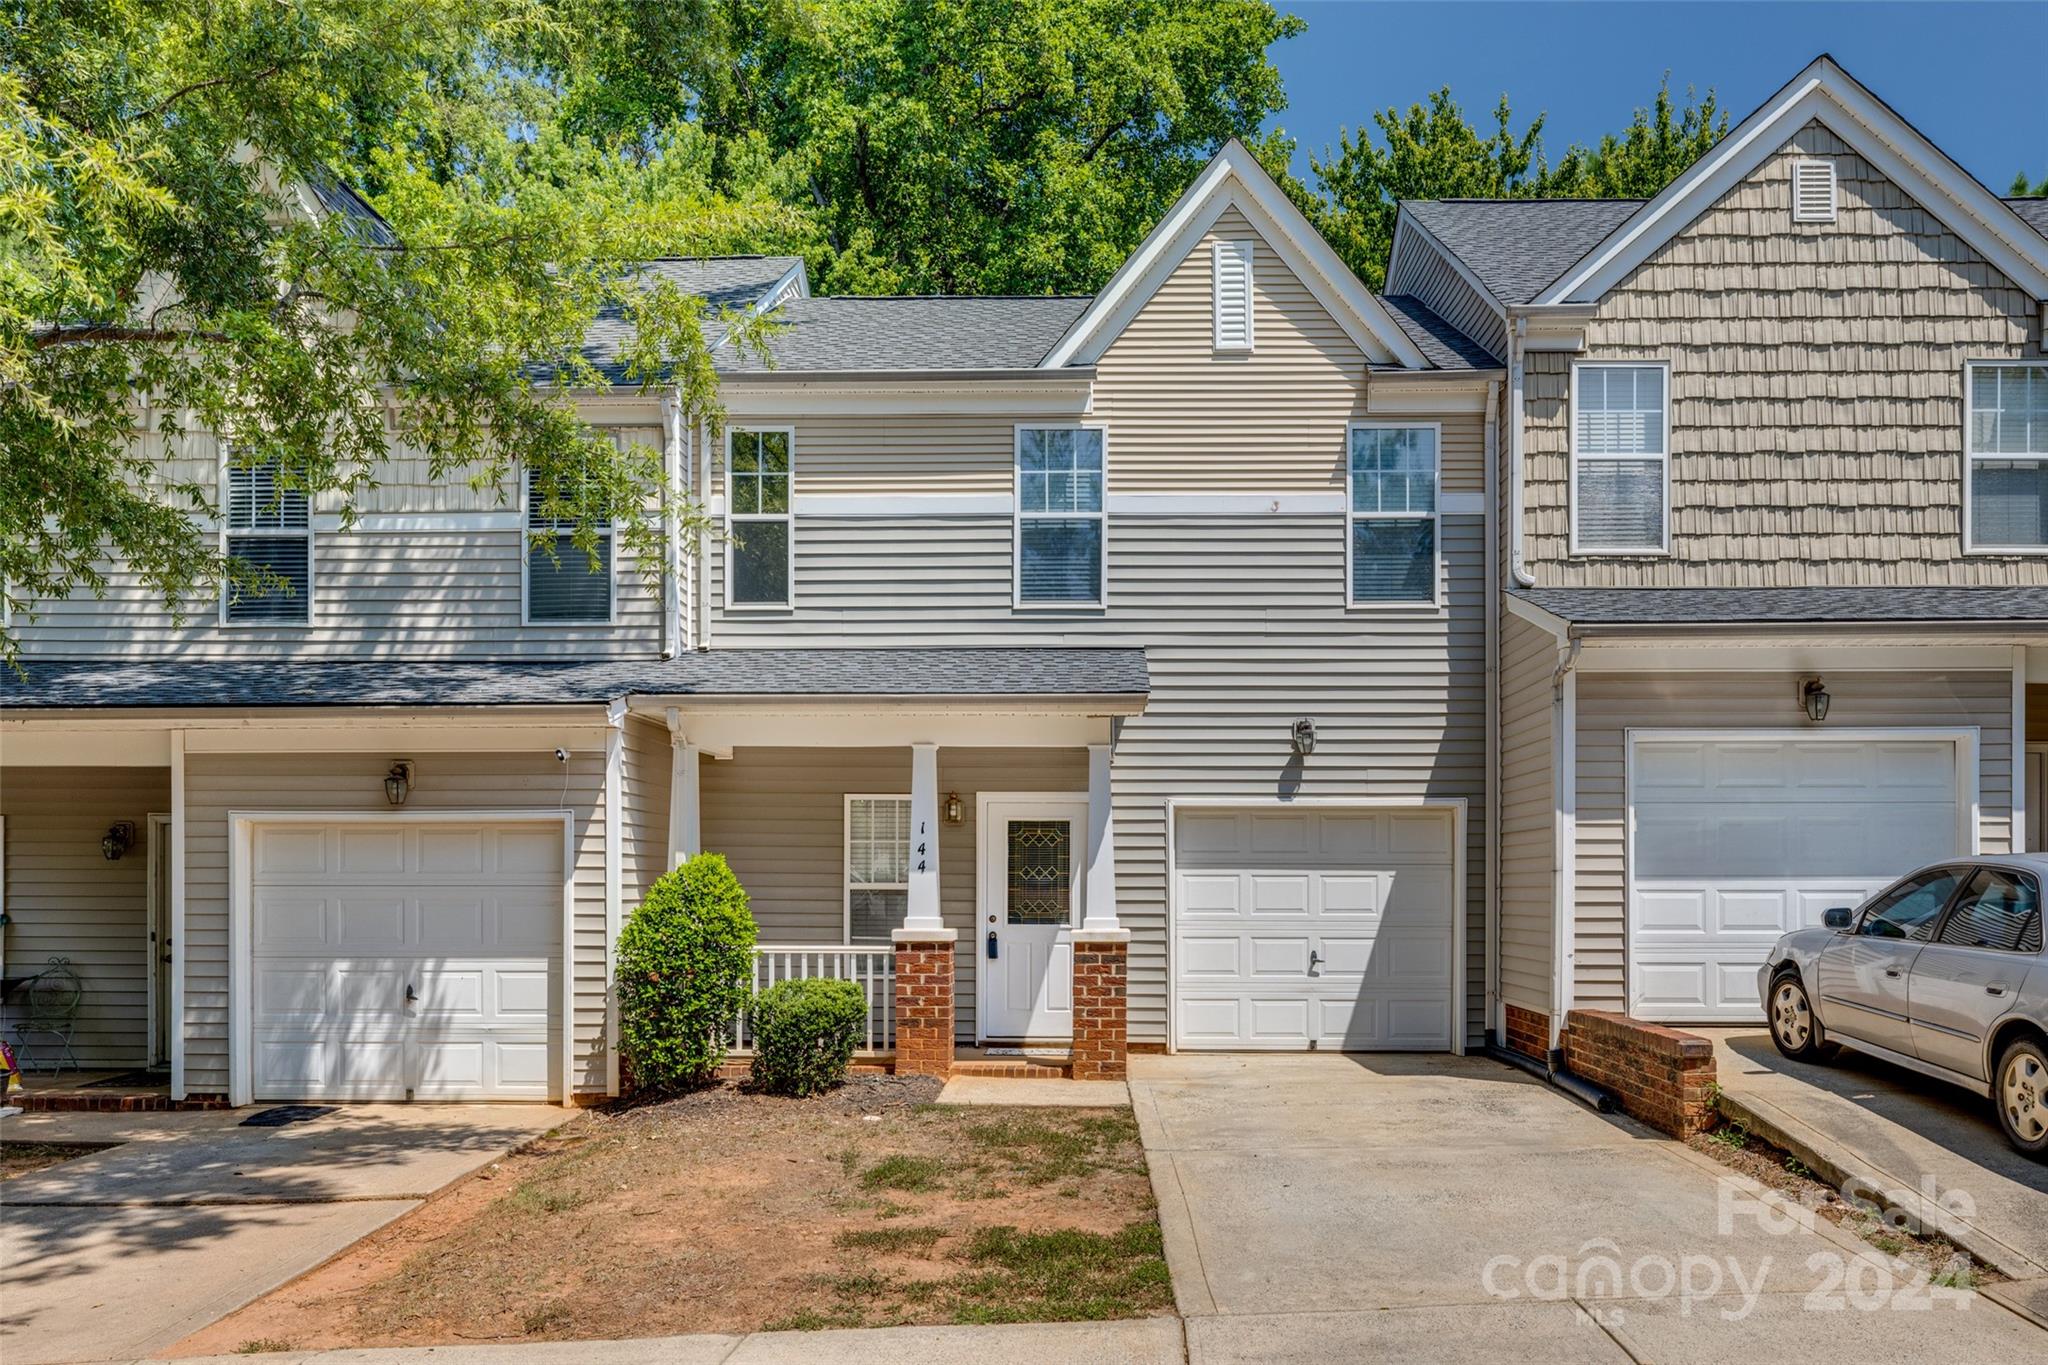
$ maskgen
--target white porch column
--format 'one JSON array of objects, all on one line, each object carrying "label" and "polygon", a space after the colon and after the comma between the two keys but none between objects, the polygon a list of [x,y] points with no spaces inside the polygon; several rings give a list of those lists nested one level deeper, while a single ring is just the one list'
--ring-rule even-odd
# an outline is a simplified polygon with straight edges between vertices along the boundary
[{"label": "white porch column", "polygon": [[1103,743],[1088,745],[1088,861],[1085,874],[1084,919],[1081,928],[1084,934],[1118,930],[1115,878],[1114,824],[1111,797],[1111,745]]},{"label": "white porch column", "polygon": [[943,929],[939,887],[939,828],[937,762],[938,745],[930,743],[912,743],[911,850],[907,890],[907,908],[903,929],[922,932]]},{"label": "white porch column", "polygon": [[699,750],[686,736],[676,710],[672,707],[668,714],[672,745],[672,762],[670,812],[668,839],[668,865],[673,869],[701,851],[700,814],[700,773]]}]

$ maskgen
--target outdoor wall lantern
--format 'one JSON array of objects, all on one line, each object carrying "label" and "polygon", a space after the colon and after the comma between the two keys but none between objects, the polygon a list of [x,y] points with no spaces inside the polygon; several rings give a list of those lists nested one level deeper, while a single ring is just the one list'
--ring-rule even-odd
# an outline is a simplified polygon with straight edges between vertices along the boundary
[{"label": "outdoor wall lantern", "polygon": [[118,861],[133,845],[135,830],[133,823],[124,821],[113,824],[107,831],[100,842],[101,851],[106,861]]},{"label": "outdoor wall lantern", "polygon": [[1293,752],[1298,755],[1305,756],[1313,753],[1316,745],[1316,724],[1313,718],[1304,717],[1294,720],[1291,727],[1291,739]]},{"label": "outdoor wall lantern", "polygon": [[1810,720],[1815,723],[1823,722],[1827,716],[1831,699],[1821,678],[1815,677],[1804,680],[1800,685],[1799,694],[1802,706]]},{"label": "outdoor wall lantern", "polygon": [[946,823],[956,825],[961,823],[963,816],[963,808],[961,796],[956,791],[947,793],[943,805],[943,817]]},{"label": "outdoor wall lantern", "polygon": [[409,760],[396,760],[384,780],[384,788],[388,803],[395,807],[404,805],[415,779],[415,764]]}]

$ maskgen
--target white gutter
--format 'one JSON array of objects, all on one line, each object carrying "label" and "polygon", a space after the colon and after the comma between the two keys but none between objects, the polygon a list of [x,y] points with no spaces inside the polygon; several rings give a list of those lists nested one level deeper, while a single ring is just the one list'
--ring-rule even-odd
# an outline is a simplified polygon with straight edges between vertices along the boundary
[{"label": "white gutter", "polygon": [[[1501,625],[1500,535],[1495,524],[1485,537],[1485,767],[1484,814],[1485,863],[1483,868],[1484,996],[1482,1032],[1500,1030],[1495,1036],[1504,1036],[1504,1026],[1497,1016],[1500,1004],[1499,886],[1501,861],[1499,768],[1500,756],[1499,658]],[[1499,513],[1498,427],[1502,384],[1488,383],[1484,435],[1485,470],[1484,484],[1488,523]]]},{"label": "white gutter", "polygon": [[1525,364],[1523,346],[1527,328],[1527,316],[1515,316],[1509,337],[1509,396],[1510,570],[1515,583],[1523,587],[1534,587],[1536,580],[1524,563],[1524,482],[1523,459],[1525,410]]}]

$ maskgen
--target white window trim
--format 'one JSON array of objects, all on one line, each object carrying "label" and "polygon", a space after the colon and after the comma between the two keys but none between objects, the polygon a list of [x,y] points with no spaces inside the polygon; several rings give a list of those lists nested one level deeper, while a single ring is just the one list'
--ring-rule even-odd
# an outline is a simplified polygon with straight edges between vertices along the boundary
[{"label": "white window trim", "polygon": [[[1013,519],[1012,560],[1012,609],[1024,612],[1047,612],[1102,611],[1108,606],[1108,511],[1110,503],[1110,447],[1106,424],[1095,422],[1026,422],[1013,425],[1012,478],[1011,501]],[[1021,504],[1021,437],[1024,430],[1043,431],[1066,430],[1088,430],[1100,433],[1102,446],[1102,508],[1097,513],[1026,513]],[[1021,594],[1021,533],[1024,520],[1050,518],[1068,520],[1093,517],[1102,525],[1098,540],[1098,596],[1094,599],[1068,599],[1053,601],[1026,601]]]},{"label": "white window trim", "polygon": [[[1255,262],[1257,251],[1257,239],[1253,238],[1217,239],[1212,245],[1212,344],[1214,350],[1232,353],[1246,353],[1255,350]],[[1243,340],[1226,340],[1222,326],[1224,293],[1223,288],[1223,264],[1226,252],[1242,255],[1244,266],[1245,296],[1245,325]]]},{"label": "white window trim", "polygon": [[[1347,424],[1343,462],[1344,473],[1343,506],[1343,593],[1347,610],[1367,612],[1442,610],[1444,606],[1443,517],[1443,435],[1441,422],[1391,420],[1357,420]],[[1412,512],[1359,512],[1354,510],[1353,473],[1351,467],[1352,433],[1362,430],[1408,430],[1427,429],[1434,433],[1435,461],[1431,519],[1434,524],[1433,546],[1432,591],[1428,600],[1382,601],[1360,601],[1354,597],[1354,525],[1363,520],[1412,520],[1419,514]]]},{"label": "white window trim", "polygon": [[[600,535],[607,543],[606,585],[607,589],[606,616],[601,620],[534,620],[531,616],[530,578],[531,562],[531,475],[529,471],[522,473],[518,540],[520,571],[520,609],[522,626],[543,629],[608,629],[616,623],[618,562],[615,526],[609,525],[601,529]],[[556,531],[558,538],[568,533]]]},{"label": "white window trim", "polygon": [[[1663,557],[1671,554],[1672,488],[1672,458],[1671,439],[1673,396],[1671,384],[1671,362],[1667,359],[1574,360],[1571,369],[1567,415],[1569,536],[1568,553],[1574,557],[1601,558],[1630,558]],[[1651,457],[1639,454],[1626,456],[1584,455],[1578,448],[1577,410],[1579,403],[1579,376],[1583,370],[1599,368],[1645,368],[1656,367],[1664,371],[1663,392],[1662,487],[1661,543],[1653,547],[1587,547],[1580,542],[1577,469],[1581,460],[1621,459],[1638,460]]]},{"label": "white window trim", "polygon": [[[851,810],[855,802],[894,801],[909,805],[913,798],[907,793],[849,793],[844,795],[842,811],[842,944],[853,945],[851,925],[851,903],[854,886],[852,878]],[[908,895],[908,861],[906,855],[906,879],[900,887],[895,884],[865,884],[864,889],[892,890],[901,889]]]},{"label": "white window trim", "polygon": [[1973,447],[1972,399],[1976,372],[1983,369],[2000,368],[2031,368],[2048,369],[2048,355],[2038,359],[2021,358],[1966,360],[1964,366],[1961,411],[1963,464],[1962,513],[1962,551],[1967,555],[2048,557],[2048,543],[2030,546],[1997,546],[1977,544],[1974,539],[1973,514],[1975,467],[1979,460],[2024,460],[2036,458],[1995,452],[1979,453]]},{"label": "white window trim", "polygon": [[224,579],[220,586],[217,603],[217,625],[229,630],[273,629],[294,631],[309,630],[315,625],[318,608],[318,554],[311,494],[307,494],[307,526],[301,531],[284,529],[270,530],[250,528],[240,530],[232,529],[231,450],[223,443],[218,463],[217,488],[220,497],[218,547],[223,557],[228,556],[234,535],[284,537],[304,536],[307,548],[306,616],[304,620],[253,619],[233,620],[228,616],[232,584]]},{"label": "white window trim", "polygon": [[[1839,209],[1838,169],[1832,160],[1805,158],[1793,161],[1791,167],[1791,218],[1796,223],[1832,223],[1837,220]],[[1806,172],[1817,169],[1826,176],[1828,199],[1826,210],[1821,214],[1802,213],[1799,189],[1800,177]]]},{"label": "white window trim", "polygon": [[[728,425],[724,430],[722,482],[724,561],[724,610],[729,613],[789,613],[795,608],[795,544],[797,449],[796,432],[794,426],[752,425]],[[732,444],[734,434],[742,431],[751,434],[784,433],[788,450],[789,510],[782,514],[734,514]],[[787,596],[780,602],[735,602],[733,594],[733,527],[736,523],[767,522],[781,521],[787,524],[786,544],[787,564],[785,579]]]}]

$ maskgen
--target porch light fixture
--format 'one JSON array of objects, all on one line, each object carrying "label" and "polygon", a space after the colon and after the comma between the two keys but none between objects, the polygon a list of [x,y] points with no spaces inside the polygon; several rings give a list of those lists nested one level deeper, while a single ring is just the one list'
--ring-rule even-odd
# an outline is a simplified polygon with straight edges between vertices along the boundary
[{"label": "porch light fixture", "polygon": [[1293,721],[1290,733],[1293,752],[1298,755],[1305,756],[1313,753],[1316,745],[1316,724],[1313,718],[1303,717]]},{"label": "porch light fixture", "polygon": [[1827,716],[1831,699],[1822,679],[1814,677],[1802,681],[1799,691],[1800,701],[1809,719],[1816,724],[1823,722]]},{"label": "porch light fixture", "polygon": [[404,806],[415,777],[415,766],[411,760],[396,760],[392,765],[383,783],[387,800],[393,807]]},{"label": "porch light fixture", "polygon": [[963,816],[963,804],[960,796],[956,791],[947,793],[943,805],[943,817],[946,823],[956,825],[961,823]]},{"label": "porch light fixture", "polygon": [[110,862],[117,861],[133,846],[135,827],[131,822],[122,821],[111,825],[99,843],[103,857]]}]

